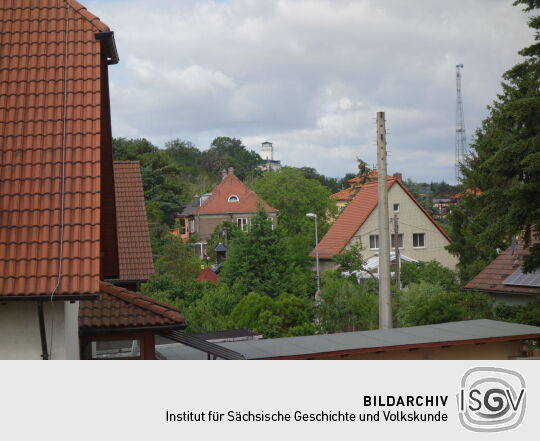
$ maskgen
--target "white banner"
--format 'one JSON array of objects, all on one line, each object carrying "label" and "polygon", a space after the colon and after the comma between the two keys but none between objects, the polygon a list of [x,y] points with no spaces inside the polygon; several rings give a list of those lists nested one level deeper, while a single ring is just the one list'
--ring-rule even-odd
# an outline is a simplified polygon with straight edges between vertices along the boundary
[{"label": "white banner", "polygon": [[540,363],[533,361],[289,361],[234,362],[182,361],[131,362],[119,361],[95,362],[57,362],[0,362],[2,378],[0,408],[2,438],[10,441],[42,438],[54,440],[175,440],[179,439],[272,440],[308,439],[314,440],[359,439],[487,439],[537,439],[540,410]]}]

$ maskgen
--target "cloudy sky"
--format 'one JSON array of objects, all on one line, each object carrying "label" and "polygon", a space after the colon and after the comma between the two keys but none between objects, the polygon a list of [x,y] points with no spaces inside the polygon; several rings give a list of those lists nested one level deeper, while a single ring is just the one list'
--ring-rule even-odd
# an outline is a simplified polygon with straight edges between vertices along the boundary
[{"label": "cloudy sky", "polygon": [[275,157],[288,165],[313,167],[330,177],[356,171],[355,157],[359,157],[371,164],[376,162],[375,135],[376,111],[385,111],[388,131],[389,170],[417,180],[453,180],[455,117],[455,65],[463,62],[463,90],[467,135],[469,140],[487,113],[486,108],[500,90],[501,74],[521,59],[516,52],[532,42],[532,35],[526,25],[527,16],[509,0],[349,0],[87,0],[84,4],[114,30],[121,63],[110,68],[111,96],[114,136],[144,137],[162,147],[167,140],[178,138],[190,141],[205,150],[215,136],[239,137],[248,148],[258,151],[261,141],[274,142]]}]

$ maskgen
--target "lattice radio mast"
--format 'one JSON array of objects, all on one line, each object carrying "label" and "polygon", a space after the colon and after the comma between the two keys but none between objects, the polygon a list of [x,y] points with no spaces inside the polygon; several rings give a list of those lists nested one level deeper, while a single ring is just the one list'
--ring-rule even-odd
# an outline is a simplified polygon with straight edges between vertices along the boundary
[{"label": "lattice radio mast", "polygon": [[464,67],[462,63],[461,64],[456,65],[456,126],[455,149],[455,173],[456,183],[458,183],[461,176],[460,165],[464,160],[467,152],[466,141],[466,133],[464,119],[463,102],[461,88],[461,69]]}]

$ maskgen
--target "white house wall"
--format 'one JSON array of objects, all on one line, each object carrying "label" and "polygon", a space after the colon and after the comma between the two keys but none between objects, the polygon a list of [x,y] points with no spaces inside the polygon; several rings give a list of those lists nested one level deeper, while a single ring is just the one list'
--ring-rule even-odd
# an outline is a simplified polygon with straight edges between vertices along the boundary
[{"label": "white house wall", "polygon": [[[424,213],[399,185],[394,184],[389,191],[388,197],[389,201],[389,214],[391,219],[394,215],[393,208],[394,203],[400,203],[399,220],[399,231],[403,236],[403,248],[400,249],[401,253],[415,260],[424,261],[437,260],[441,265],[454,270],[459,260],[443,248],[450,243]],[[378,206],[370,215],[351,240],[350,244],[361,241],[363,247],[362,256],[367,259],[377,254],[379,250],[371,250],[369,239],[370,234],[378,234]],[[425,248],[413,248],[413,233],[425,233]],[[390,224],[391,235],[393,232],[393,224]]]},{"label": "white house wall", "polygon": [[[13,301],[0,304],[0,359],[40,360],[42,352],[38,316],[38,310],[37,303],[32,301]],[[79,355],[78,330],[78,302],[71,304],[60,301],[44,301],[43,305],[48,348],[52,359],[78,359]]]}]

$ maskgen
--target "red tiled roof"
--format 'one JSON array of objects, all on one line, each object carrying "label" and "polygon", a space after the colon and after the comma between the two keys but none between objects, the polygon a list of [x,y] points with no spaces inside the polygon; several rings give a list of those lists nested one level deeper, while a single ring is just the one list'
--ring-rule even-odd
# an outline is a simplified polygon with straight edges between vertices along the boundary
[{"label": "red tiled roof", "polygon": [[470,195],[475,195],[475,196],[483,194],[481,193],[483,192],[479,189],[466,189],[464,191],[451,196],[450,195],[450,199],[454,200],[458,200],[465,196]]},{"label": "red tiled roof", "polygon": [[[357,194],[347,206],[322,239],[319,244],[319,257],[322,259],[329,259],[342,251],[369,216],[378,205],[378,182],[368,182],[361,187]],[[450,241],[450,239],[446,232],[442,229],[432,217],[407,189],[398,178],[388,176],[387,183],[389,189],[395,184],[400,186],[445,237]],[[309,256],[314,256],[316,252],[312,251]]]},{"label": "red tiled roof", "polygon": [[514,294],[540,294],[540,289],[537,287],[515,286],[503,285],[504,280],[517,270],[523,264],[523,257],[529,254],[529,248],[523,246],[523,241],[519,241],[513,254],[511,246],[505,250],[469,282],[463,287],[467,290],[477,289],[488,292],[496,292]]},{"label": "red tiled roof", "polygon": [[80,302],[79,315],[79,328],[84,331],[89,331],[97,329],[155,327],[164,326],[182,328],[186,326],[185,320],[178,309],[172,306],[142,295],[108,283],[100,282],[100,292],[98,300],[84,300]]},{"label": "red tiled roof", "polygon": [[[56,295],[90,293],[99,292],[100,246],[100,191],[101,47],[94,34],[109,29],[75,0],[1,0],[0,5],[0,165],[0,207],[0,296],[35,295],[49,295],[56,286],[60,255],[62,188],[62,162],[65,157],[64,237],[61,280]],[[64,113],[64,99],[67,105]]]},{"label": "red tiled roof", "polygon": [[[213,190],[211,196],[196,210],[192,214],[240,213],[247,213],[256,212],[261,207],[267,212],[276,212],[278,211],[267,204],[254,192],[249,189],[243,182],[234,175],[231,170]],[[239,202],[228,202],[229,197],[233,195],[238,196]]]},{"label": "red tiled roof", "polygon": [[[378,171],[376,170],[372,170],[368,175],[368,180],[377,180],[378,178]],[[361,177],[357,176],[353,178],[346,181],[352,184],[355,184],[360,182],[360,178]],[[388,179],[392,177],[388,175]]]},{"label": "red tiled roof", "polygon": [[340,191],[329,196],[330,199],[339,200],[351,200],[357,192],[359,188],[350,187]]},{"label": "red tiled roof", "polygon": [[153,259],[149,233],[139,161],[114,161],[115,192],[120,276],[120,280],[147,280],[154,271]]},{"label": "red tiled roof", "polygon": [[218,283],[218,276],[208,267],[203,270],[203,272],[196,278],[200,281],[208,281],[214,284]]}]

